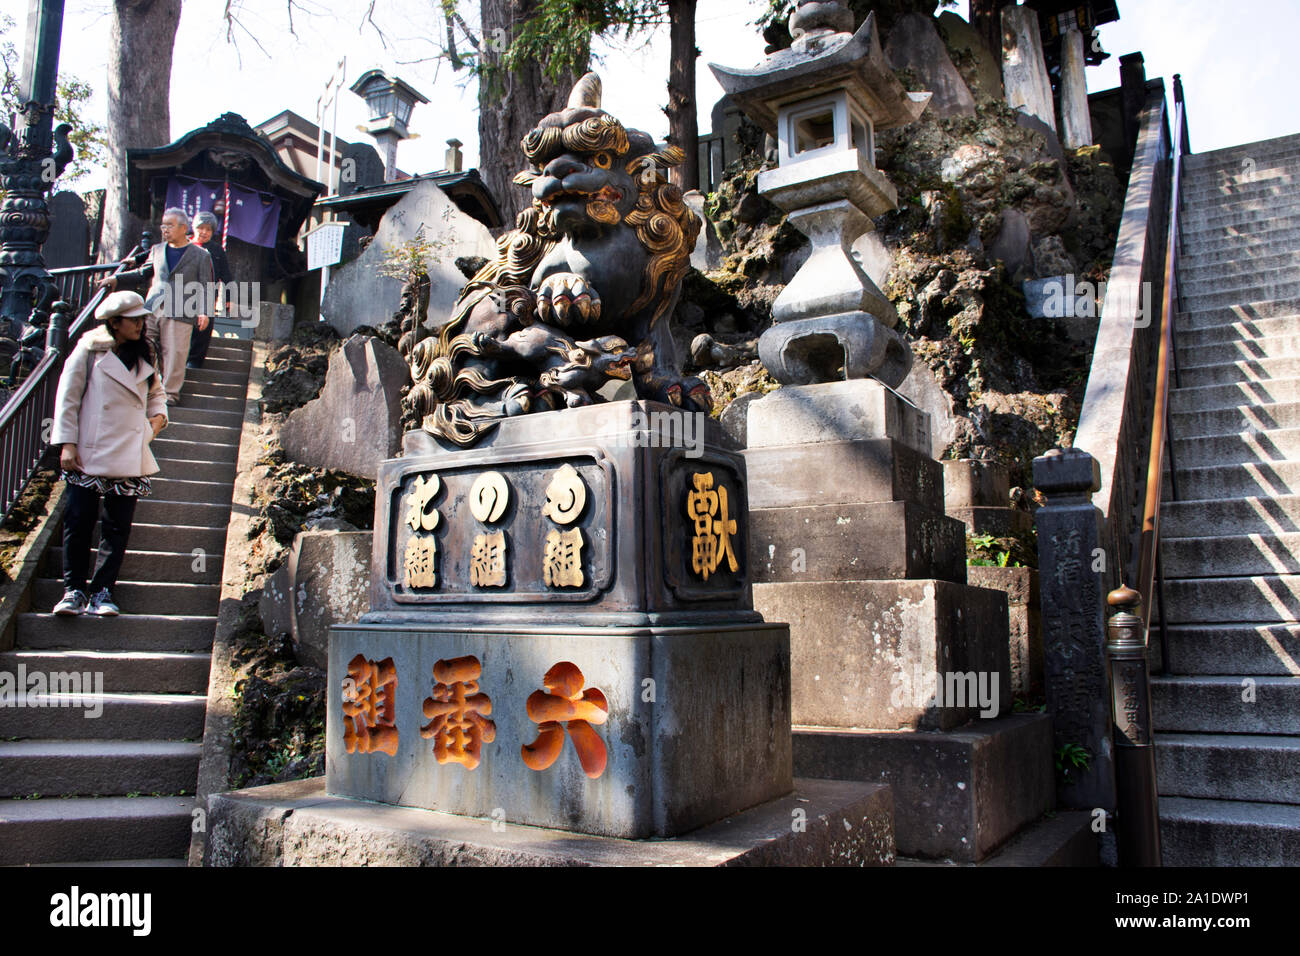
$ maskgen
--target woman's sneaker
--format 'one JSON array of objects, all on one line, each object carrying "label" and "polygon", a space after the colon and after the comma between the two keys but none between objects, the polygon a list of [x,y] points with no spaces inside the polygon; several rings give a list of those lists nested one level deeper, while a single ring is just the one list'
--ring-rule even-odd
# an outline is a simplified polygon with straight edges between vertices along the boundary
[{"label": "woman's sneaker", "polygon": [[120,609],[114,602],[108,588],[103,588],[91,598],[87,613],[97,616],[116,616],[120,614]]},{"label": "woman's sneaker", "polygon": [[88,601],[86,594],[80,590],[68,589],[53,610],[53,614],[61,616],[78,616],[84,613],[87,607]]}]

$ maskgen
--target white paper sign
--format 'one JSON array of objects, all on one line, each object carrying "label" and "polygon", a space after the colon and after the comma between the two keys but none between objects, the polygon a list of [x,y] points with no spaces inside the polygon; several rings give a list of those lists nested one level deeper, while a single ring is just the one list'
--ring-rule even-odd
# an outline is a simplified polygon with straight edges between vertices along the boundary
[{"label": "white paper sign", "polygon": [[307,245],[308,269],[312,270],[336,264],[340,261],[343,237],[346,224],[339,222],[329,222],[321,225],[306,235]]}]

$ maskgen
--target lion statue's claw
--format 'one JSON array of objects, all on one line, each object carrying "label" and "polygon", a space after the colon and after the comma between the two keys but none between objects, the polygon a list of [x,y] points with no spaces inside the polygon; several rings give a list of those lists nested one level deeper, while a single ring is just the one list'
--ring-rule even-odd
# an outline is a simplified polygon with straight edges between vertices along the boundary
[{"label": "lion statue's claw", "polygon": [[545,278],[537,291],[537,311],[539,319],[544,322],[552,321],[563,328],[573,323],[589,324],[598,320],[601,314],[601,300],[596,290],[580,276],[573,273],[555,273]]}]

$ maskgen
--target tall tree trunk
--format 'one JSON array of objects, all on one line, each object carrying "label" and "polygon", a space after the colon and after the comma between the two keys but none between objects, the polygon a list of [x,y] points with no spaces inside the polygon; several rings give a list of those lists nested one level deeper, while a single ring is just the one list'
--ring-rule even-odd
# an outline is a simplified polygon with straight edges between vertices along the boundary
[{"label": "tall tree trunk", "polygon": [[174,42],[181,12],[181,0],[113,0],[111,29],[108,44],[108,119],[106,128],[108,177],[100,244],[100,261],[118,259],[134,246],[147,223],[129,213],[127,205],[127,149],[159,147],[170,142],[169,94]]},{"label": "tall tree trunk", "polygon": [[[531,62],[512,74],[495,69],[480,78],[479,105],[479,171],[501,210],[507,228],[513,228],[515,216],[531,202],[527,190],[513,183],[514,176],[528,165],[519,143],[541,117],[564,107],[576,77],[566,74],[557,82],[545,77],[541,63]],[[489,68],[495,68],[501,59],[493,38],[512,39],[520,25],[533,14],[537,5],[536,0],[481,0],[481,21],[484,46],[483,61]]]},{"label": "tall tree trunk", "polygon": [[668,143],[680,146],[686,153],[684,162],[672,170],[672,181],[686,190],[699,188],[698,123],[696,104],[696,62],[699,53],[695,41],[695,19],[697,0],[666,0],[670,21],[670,62],[668,88],[669,102],[665,109],[669,122]]}]

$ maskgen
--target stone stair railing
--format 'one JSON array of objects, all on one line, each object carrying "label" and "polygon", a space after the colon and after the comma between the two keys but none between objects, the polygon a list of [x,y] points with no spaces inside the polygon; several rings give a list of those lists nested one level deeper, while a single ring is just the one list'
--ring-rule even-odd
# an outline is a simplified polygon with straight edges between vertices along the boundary
[{"label": "stone stair railing", "polygon": [[1087,767],[1075,767],[1057,793],[1062,806],[1113,812],[1115,804],[1110,707],[1105,658],[1106,595],[1124,580],[1135,583],[1161,327],[1161,291],[1169,221],[1173,145],[1163,80],[1149,81],[1131,173],[1074,447],[1055,450],[1034,461],[1034,484],[1049,500],[1037,515],[1046,695],[1057,749],[1075,745],[1088,750]]}]

